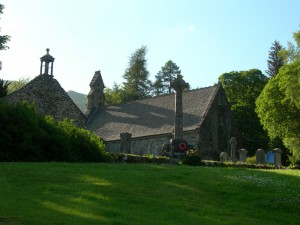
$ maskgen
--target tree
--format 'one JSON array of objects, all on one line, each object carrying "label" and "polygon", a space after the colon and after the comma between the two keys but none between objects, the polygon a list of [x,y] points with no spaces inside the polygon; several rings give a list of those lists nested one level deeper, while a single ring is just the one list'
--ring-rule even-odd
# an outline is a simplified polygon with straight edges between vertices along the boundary
[{"label": "tree", "polygon": [[0,98],[6,96],[8,93],[8,86],[11,84],[7,81],[4,81],[3,79],[0,79]]},{"label": "tree", "polygon": [[267,61],[268,65],[268,69],[266,72],[270,77],[274,77],[278,72],[281,66],[282,67],[284,65],[284,61],[282,57],[278,53],[283,50],[283,48],[281,44],[277,41],[275,40],[270,49],[269,54],[269,58]]},{"label": "tree", "polygon": [[279,53],[279,57],[280,55],[283,59],[285,64],[288,64],[293,62],[298,61],[300,60],[300,29],[298,32],[294,32],[293,35],[294,39],[296,43],[296,45],[289,41],[287,44],[288,46],[281,51]]},{"label": "tree", "polygon": [[21,78],[17,81],[11,81],[9,86],[8,89],[8,94],[18,90],[28,83],[30,80],[30,78],[28,77],[23,77]]},{"label": "tree", "polygon": [[289,149],[292,154],[290,158],[291,163],[300,162],[300,106],[300,29],[298,32],[294,32],[293,35],[296,45],[295,45],[288,41],[288,47],[279,53],[283,57],[285,64],[279,71],[279,72],[274,78],[270,79],[256,102],[256,111],[264,127],[268,132],[269,136],[274,139],[281,139],[285,147]]},{"label": "tree", "polygon": [[181,72],[178,66],[171,60],[170,60],[165,63],[165,64],[157,74],[155,77],[156,79],[154,83],[154,89],[160,91],[156,91],[160,94],[169,94],[173,93],[173,91],[170,87],[170,82],[174,80],[176,78],[177,74],[181,74]]},{"label": "tree", "polygon": [[160,70],[155,77],[156,80],[154,82],[152,86],[153,90],[155,96],[162,95],[164,92],[164,86],[162,77],[162,73]]},{"label": "tree", "polygon": [[250,154],[254,154],[255,150],[260,147],[263,148],[267,147],[269,141],[268,136],[264,130],[255,111],[255,103],[256,99],[260,94],[268,80],[266,76],[258,69],[252,69],[248,71],[233,71],[229,73],[224,73],[218,78],[222,85],[224,89],[228,100],[231,106],[231,109],[233,113],[238,127],[241,133],[243,141],[243,146],[248,150]]},{"label": "tree", "polygon": [[124,102],[124,96],[125,96],[123,87],[121,85],[117,85],[117,83],[114,83],[113,88],[106,88],[104,89],[105,101],[105,105],[108,106],[112,105],[116,105],[120,104]]},{"label": "tree", "polygon": [[299,97],[300,79],[300,61],[295,61],[295,62],[284,65],[276,76],[270,79],[258,98],[256,102],[256,111],[264,128],[267,130],[271,138],[278,138],[282,139],[285,146],[289,148],[292,154],[291,161],[293,162],[300,161],[300,111]]},{"label": "tree", "polygon": [[[5,83],[4,80],[0,79],[0,98],[6,96],[8,92],[8,85],[11,84],[6,81]],[[6,44],[10,39],[10,36],[6,35],[2,36],[1,34],[0,37],[0,51],[3,50],[5,50],[9,48]],[[0,4],[0,14],[3,14],[4,5]],[[0,71],[2,68],[2,61],[0,61]]]},{"label": "tree", "polygon": [[[9,48],[6,44],[8,44],[6,43],[10,40],[10,36],[6,35],[0,35],[0,50],[5,50]],[[0,4],[0,14],[3,14],[4,5]]]},{"label": "tree", "polygon": [[151,85],[151,83],[149,79],[148,81],[149,73],[147,69],[147,62],[146,58],[147,48],[146,46],[142,46],[142,47],[136,50],[131,56],[129,61],[129,65],[124,74],[123,77],[126,81],[124,84],[125,97],[125,101],[129,101],[134,100],[141,99],[146,97],[149,96]]}]

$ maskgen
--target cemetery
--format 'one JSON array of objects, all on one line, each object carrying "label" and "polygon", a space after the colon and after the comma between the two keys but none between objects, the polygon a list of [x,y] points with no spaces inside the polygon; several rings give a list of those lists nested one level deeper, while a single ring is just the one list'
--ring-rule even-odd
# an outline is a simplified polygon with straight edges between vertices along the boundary
[{"label": "cemetery", "polygon": [[[49,4],[36,1],[23,3],[11,0],[4,4],[15,4],[19,11],[11,15],[23,15],[22,23],[9,19],[10,32],[17,28],[20,32],[15,32],[12,49],[18,49],[11,55],[6,55],[7,59],[13,60],[13,66],[25,70],[35,65],[28,60],[40,46],[40,42],[55,46],[56,62],[48,47],[35,69],[40,73],[32,79],[22,80],[0,79],[0,225],[187,225],[300,225],[300,198],[299,111],[300,31],[293,33],[296,44],[289,42],[287,49],[275,41],[269,52],[267,76],[257,69],[244,70],[246,64],[261,55],[263,38],[274,31],[256,19],[264,14],[263,22],[267,22],[268,12],[263,2],[251,9],[251,5],[243,1],[242,8],[234,8],[239,2],[215,2],[211,5],[214,15],[207,8],[209,1],[171,2],[157,1],[87,1],[80,5],[69,1],[53,1]],[[166,52],[182,63],[183,73],[172,60],[168,60],[151,81],[147,67],[147,46],[143,45],[130,56],[128,66],[123,75],[110,69],[122,67],[122,60],[115,54],[122,55],[127,47],[146,41],[156,52],[151,55],[156,61]],[[71,91],[84,99],[80,104],[63,88],[66,83],[74,85],[79,77],[90,82],[84,94]],[[231,67],[244,69],[240,71],[224,72],[212,86],[206,86],[205,82],[214,73]],[[0,35],[0,51],[9,49],[10,35]],[[112,89],[107,86],[115,73],[121,75],[125,82],[119,85],[115,81]],[[244,20],[249,10],[251,20],[256,22],[254,31]],[[239,16],[227,24],[226,13]],[[270,8],[276,12],[273,23],[280,27],[275,18],[285,14]],[[235,26],[239,21],[251,34]],[[101,71],[91,68],[95,63],[100,64]],[[212,18],[217,18],[218,26],[209,23]],[[29,28],[35,21],[39,21],[39,27]],[[59,72],[59,77],[54,70],[54,60]],[[0,15],[5,7],[0,2]],[[232,40],[236,40],[234,44],[227,44]],[[162,22],[168,17],[168,24]],[[186,17],[192,21],[186,24]],[[31,39],[35,42],[33,47],[30,43]],[[28,24],[27,17],[33,19]],[[236,50],[242,50],[242,56]],[[206,20],[205,11],[209,14]]]}]

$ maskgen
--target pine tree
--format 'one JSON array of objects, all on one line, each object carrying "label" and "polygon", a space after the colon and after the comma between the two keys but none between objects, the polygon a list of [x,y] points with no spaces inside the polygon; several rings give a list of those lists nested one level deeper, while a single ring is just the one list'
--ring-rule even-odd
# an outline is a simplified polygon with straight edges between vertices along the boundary
[{"label": "pine tree", "polygon": [[176,78],[177,74],[181,74],[181,72],[178,66],[171,60],[170,60],[165,63],[165,64],[161,69],[156,76],[155,75],[156,81],[153,83],[157,85],[153,87],[157,90],[158,90],[158,87],[160,91],[156,92],[159,94],[169,94],[173,93],[172,89],[170,87],[170,82],[174,80]]},{"label": "pine tree", "polygon": [[123,77],[126,81],[124,83],[125,97],[125,101],[129,101],[134,100],[141,99],[146,97],[149,96],[150,91],[151,87],[151,83],[149,79],[148,80],[149,74],[149,73],[147,69],[147,62],[146,58],[147,48],[146,46],[142,46],[142,47],[136,50],[131,56],[129,61],[129,65],[124,74]]},{"label": "pine tree", "polygon": [[157,74],[156,76],[155,74],[155,79],[156,79],[152,86],[153,90],[155,96],[162,95],[164,92],[164,86],[162,78],[162,73],[160,70]]},{"label": "pine tree", "polygon": [[280,67],[281,67],[284,65],[284,61],[283,59],[278,53],[283,50],[283,48],[281,44],[277,41],[275,40],[270,49],[269,54],[269,58],[267,61],[268,65],[268,69],[266,72],[270,77],[274,77],[279,71]]}]

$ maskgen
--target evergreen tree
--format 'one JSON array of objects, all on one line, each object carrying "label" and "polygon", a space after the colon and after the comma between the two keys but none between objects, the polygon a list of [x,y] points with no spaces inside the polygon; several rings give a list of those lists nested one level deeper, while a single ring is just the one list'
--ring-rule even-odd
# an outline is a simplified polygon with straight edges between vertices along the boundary
[{"label": "evergreen tree", "polygon": [[128,101],[140,99],[147,97],[148,95],[149,97],[150,90],[150,86],[151,82],[148,80],[149,74],[148,70],[147,69],[147,62],[146,58],[147,48],[146,46],[142,46],[142,47],[136,50],[131,56],[129,61],[129,65],[124,74],[123,77],[126,81],[124,83],[125,97],[124,95],[125,101]]},{"label": "evergreen tree", "polygon": [[153,90],[155,96],[162,95],[164,92],[164,86],[162,76],[163,76],[161,71],[159,71],[155,77],[156,79],[152,86]]},{"label": "evergreen tree", "polygon": [[161,89],[160,90],[158,93],[163,94],[169,94],[173,93],[173,91],[170,87],[170,82],[174,80],[176,78],[177,74],[181,74],[181,72],[178,66],[172,60],[168,60],[158,73],[155,77],[156,79],[155,83],[153,83],[157,86],[154,86],[155,90]]},{"label": "evergreen tree", "polygon": [[267,61],[268,65],[268,69],[266,72],[270,77],[274,77],[279,71],[280,67],[281,67],[284,65],[284,61],[282,57],[278,53],[282,51],[283,49],[282,45],[277,41],[275,40],[270,49],[269,54],[269,58]]},{"label": "evergreen tree", "polygon": [[4,81],[3,79],[0,79],[0,98],[6,96],[8,93],[8,86],[11,84],[7,81]]}]

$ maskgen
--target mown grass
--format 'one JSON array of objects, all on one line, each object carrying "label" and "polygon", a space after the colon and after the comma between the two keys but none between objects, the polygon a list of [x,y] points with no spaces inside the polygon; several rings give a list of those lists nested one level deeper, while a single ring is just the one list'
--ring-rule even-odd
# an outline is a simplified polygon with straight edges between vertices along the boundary
[{"label": "mown grass", "polygon": [[194,167],[146,164],[75,164],[53,163],[0,163],[0,225],[60,225],[101,224],[122,225],[126,224],[143,225],[202,224],[200,225],[211,224],[216,225],[220,224],[253,225],[262,224],[267,225],[300,224],[300,171],[290,170],[259,170],[227,168]]}]

